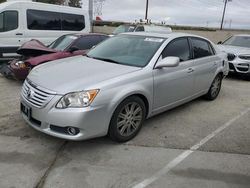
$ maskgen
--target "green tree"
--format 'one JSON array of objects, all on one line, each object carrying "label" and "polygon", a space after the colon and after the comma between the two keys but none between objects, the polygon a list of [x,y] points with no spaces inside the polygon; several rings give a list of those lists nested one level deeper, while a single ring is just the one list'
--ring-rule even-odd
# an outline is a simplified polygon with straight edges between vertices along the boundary
[{"label": "green tree", "polygon": [[74,7],[82,7],[80,5],[80,1],[78,0],[69,0],[69,6]]},{"label": "green tree", "polygon": [[64,2],[64,0],[37,0],[37,2],[47,3],[52,4],[62,5]]},{"label": "green tree", "polygon": [[6,0],[0,0],[0,3],[6,2]]}]

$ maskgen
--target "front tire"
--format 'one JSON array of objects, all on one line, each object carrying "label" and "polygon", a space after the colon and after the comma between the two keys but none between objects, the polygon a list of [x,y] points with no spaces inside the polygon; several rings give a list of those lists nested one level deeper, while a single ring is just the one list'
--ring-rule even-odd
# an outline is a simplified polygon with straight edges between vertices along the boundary
[{"label": "front tire", "polygon": [[119,104],[114,113],[111,119],[109,130],[109,137],[114,141],[121,142],[125,142],[130,140],[136,136],[140,130],[145,119],[146,115],[146,108],[144,103],[142,99],[136,96],[131,96]]},{"label": "front tire", "polygon": [[219,94],[221,89],[222,79],[223,79],[222,75],[218,74],[213,81],[210,88],[208,92],[204,97],[206,98],[204,99],[211,100],[215,100]]}]

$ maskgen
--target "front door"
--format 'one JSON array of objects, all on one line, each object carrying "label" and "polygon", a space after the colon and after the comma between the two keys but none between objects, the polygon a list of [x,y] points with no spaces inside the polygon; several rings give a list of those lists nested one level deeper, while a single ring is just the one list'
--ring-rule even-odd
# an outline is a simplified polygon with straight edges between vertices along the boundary
[{"label": "front door", "polygon": [[171,41],[163,51],[161,55],[160,59],[165,57],[172,56],[179,57],[181,62],[180,62],[179,66],[175,67],[169,67],[158,69],[153,69],[154,85],[154,96],[153,113],[158,113],[159,111],[163,111],[189,98],[193,95],[194,79],[193,73],[194,71],[193,66],[193,62],[191,58],[190,47],[188,39],[185,37],[181,37],[183,38],[178,38]]}]

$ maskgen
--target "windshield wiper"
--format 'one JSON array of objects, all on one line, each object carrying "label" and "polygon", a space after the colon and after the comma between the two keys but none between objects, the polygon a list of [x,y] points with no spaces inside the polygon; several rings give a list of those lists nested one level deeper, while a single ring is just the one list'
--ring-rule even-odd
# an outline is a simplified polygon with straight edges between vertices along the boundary
[{"label": "windshield wiper", "polygon": [[101,58],[93,57],[89,57],[91,58],[99,60],[113,63],[117,64],[121,64],[121,63],[112,59],[106,58]]}]

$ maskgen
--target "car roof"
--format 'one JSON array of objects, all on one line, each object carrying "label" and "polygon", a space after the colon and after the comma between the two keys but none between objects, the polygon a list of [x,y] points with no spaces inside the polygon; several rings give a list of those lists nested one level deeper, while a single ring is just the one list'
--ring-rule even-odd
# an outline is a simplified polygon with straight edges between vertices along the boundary
[{"label": "car roof", "polygon": [[129,32],[125,33],[122,33],[122,35],[128,35],[145,36],[152,37],[165,38],[165,39],[169,38],[186,37],[196,37],[204,39],[209,41],[208,39],[200,36],[186,33],[173,32],[169,33],[164,33],[148,32]]},{"label": "car roof", "polygon": [[83,36],[90,36],[94,35],[105,36],[109,36],[109,35],[101,33],[73,33],[71,34],[65,34],[67,35],[71,35],[80,36],[78,37]]},{"label": "car roof", "polygon": [[232,35],[235,36],[248,37],[250,37],[250,35],[248,34],[235,34],[237,35]]}]

